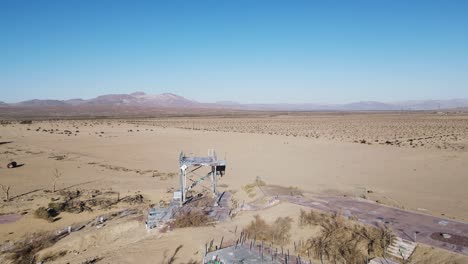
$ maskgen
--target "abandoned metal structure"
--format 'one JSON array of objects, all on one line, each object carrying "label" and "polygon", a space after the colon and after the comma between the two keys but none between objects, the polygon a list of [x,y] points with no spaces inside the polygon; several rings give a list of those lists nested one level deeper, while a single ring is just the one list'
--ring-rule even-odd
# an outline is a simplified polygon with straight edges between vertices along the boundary
[{"label": "abandoned metal structure", "polygon": [[[180,167],[180,190],[174,193],[174,200],[179,200],[181,207],[187,200],[187,192],[206,179],[209,178],[211,179],[211,191],[213,195],[216,199],[218,195],[217,186],[217,176],[223,176],[226,170],[226,160],[218,160],[216,153],[213,149],[208,151],[208,156],[201,157],[193,156],[191,157],[187,156],[181,151],[179,159]],[[187,180],[191,175],[195,171],[203,167],[211,167],[211,171],[206,175],[193,182],[190,186],[187,186]]]},{"label": "abandoned metal structure", "polygon": [[[226,168],[226,162],[223,160],[218,160],[215,150],[208,150],[208,156],[202,157],[188,157],[182,152],[179,157],[180,169],[180,189],[174,192],[173,200],[170,202],[169,206],[156,208],[156,207],[149,208],[146,222],[146,226],[148,230],[165,226],[166,223],[172,219],[187,201],[187,192],[206,179],[211,178],[211,192],[216,199],[211,211],[210,210],[210,215],[217,220],[225,220],[229,215],[228,211],[229,209],[228,202],[231,194],[224,192],[219,196],[217,189],[217,177],[224,175]],[[204,176],[196,180],[191,179],[192,174],[197,175],[193,172],[203,167],[209,167],[210,171]],[[190,186],[187,186],[187,178],[193,182]]]}]

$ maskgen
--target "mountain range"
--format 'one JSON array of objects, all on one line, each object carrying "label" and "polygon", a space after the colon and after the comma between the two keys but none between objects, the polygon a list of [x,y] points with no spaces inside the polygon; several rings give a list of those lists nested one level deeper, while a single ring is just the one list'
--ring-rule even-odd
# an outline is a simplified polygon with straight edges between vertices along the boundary
[{"label": "mountain range", "polygon": [[300,104],[244,104],[231,101],[222,101],[214,103],[203,103],[188,99],[182,96],[170,93],[166,93],[154,95],[147,94],[143,92],[136,92],[129,94],[114,94],[102,95],[95,98],[89,99],[49,100],[42,100],[36,99],[9,104],[0,101],[1,108],[56,108],[64,107],[68,109],[79,108],[78,109],[112,107],[127,107],[143,109],[148,108],[192,109],[221,109],[244,110],[286,111],[385,111],[408,110],[430,110],[447,109],[464,108],[468,107],[468,99],[430,100],[391,102],[363,101],[344,104],[316,104],[312,103]]}]

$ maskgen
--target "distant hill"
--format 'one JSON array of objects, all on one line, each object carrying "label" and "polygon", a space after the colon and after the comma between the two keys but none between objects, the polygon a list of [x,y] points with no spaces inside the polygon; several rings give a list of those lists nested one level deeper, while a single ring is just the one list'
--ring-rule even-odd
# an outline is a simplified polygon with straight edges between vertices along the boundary
[{"label": "distant hill", "polygon": [[77,99],[73,99],[65,100],[64,102],[68,105],[78,105],[82,104],[87,100],[85,100],[78,98]]},{"label": "distant hill", "polygon": [[58,116],[85,115],[93,115],[93,113],[99,113],[112,116],[136,113],[140,115],[163,112],[175,114],[179,112],[190,113],[190,109],[197,109],[197,112],[204,111],[216,112],[217,108],[229,111],[243,111],[247,110],[254,111],[398,111],[402,110],[406,111],[464,109],[468,109],[468,99],[432,100],[419,100],[396,102],[363,101],[344,104],[317,104],[313,103],[295,104],[246,104],[230,101],[221,101],[214,103],[202,103],[188,99],[182,96],[170,93],[152,95],[141,92],[136,92],[129,94],[108,94],[89,99],[47,100],[42,100],[36,99],[10,104],[0,102],[1,109],[0,118],[2,114],[6,115],[13,113],[20,116],[23,112],[32,115]]},{"label": "distant hill", "polygon": [[378,102],[374,101],[361,101],[363,102],[359,102],[347,104],[345,104],[338,107],[343,110],[354,111],[382,111],[395,110],[399,110],[398,106],[387,103]]},{"label": "distant hill", "polygon": [[201,106],[202,104],[171,93],[165,93],[157,95],[148,95],[142,92],[136,92],[131,94],[111,94],[99,96],[88,100],[81,99],[59,100],[43,100],[35,99],[21,102],[9,105],[15,106],[30,107],[38,107],[67,106],[127,106],[150,107],[165,107],[184,108]]},{"label": "distant hill", "polygon": [[426,110],[449,109],[465,107],[468,107],[468,99],[451,99],[447,100],[435,100],[413,101],[408,101],[396,103],[399,107],[400,105],[401,109],[410,110]]},{"label": "distant hill", "polygon": [[40,107],[49,106],[62,106],[67,105],[67,103],[63,101],[59,100],[44,100],[35,99],[31,100],[25,101],[15,104],[12,105],[15,106],[28,106],[34,107],[42,106]]},{"label": "distant hill", "polygon": [[294,111],[398,111],[402,110],[409,111],[442,110],[468,107],[468,99],[451,99],[447,100],[430,100],[412,101],[392,102],[364,101],[345,104],[315,104],[311,103],[303,104],[246,104],[230,105],[238,108],[242,108],[252,110],[271,110]]}]

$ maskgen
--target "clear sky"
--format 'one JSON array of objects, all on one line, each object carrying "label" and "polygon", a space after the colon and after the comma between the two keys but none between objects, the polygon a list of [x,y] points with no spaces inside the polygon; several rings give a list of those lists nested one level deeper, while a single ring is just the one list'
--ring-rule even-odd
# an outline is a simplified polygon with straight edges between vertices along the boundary
[{"label": "clear sky", "polygon": [[35,98],[46,99],[90,98],[101,94],[143,91],[152,94],[170,92],[203,102],[226,100],[262,103],[281,102],[298,103],[302,102],[341,103],[364,100],[394,101],[410,99],[427,99],[468,98],[468,1],[441,0],[437,1],[395,0],[309,0],[305,1],[217,0],[119,1],[96,0],[92,1],[0,0],[0,101],[13,102]]}]

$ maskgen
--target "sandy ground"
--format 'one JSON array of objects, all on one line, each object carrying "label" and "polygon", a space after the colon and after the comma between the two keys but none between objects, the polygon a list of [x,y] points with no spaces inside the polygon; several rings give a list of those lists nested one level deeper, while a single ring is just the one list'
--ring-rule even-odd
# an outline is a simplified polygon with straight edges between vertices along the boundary
[{"label": "sandy ground", "polygon": [[[468,161],[468,151],[461,149],[394,147],[377,144],[368,145],[324,138],[217,131],[196,130],[157,126],[150,124],[131,124],[124,120],[92,121],[51,121],[35,122],[31,125],[12,124],[0,126],[0,142],[11,142],[0,145],[0,183],[11,187],[10,195],[14,201],[1,203],[0,214],[29,212],[16,222],[0,225],[0,242],[16,240],[27,233],[39,230],[55,230],[75,222],[96,217],[100,212],[64,215],[58,222],[50,223],[34,217],[31,211],[49,202],[42,196],[43,190],[52,189],[52,180],[55,167],[62,173],[56,188],[113,190],[124,196],[139,192],[153,203],[170,199],[172,188],[177,188],[178,178],[168,173],[177,173],[179,153],[203,155],[210,149],[216,149],[219,157],[228,159],[227,174],[219,182],[225,190],[234,190],[236,199],[240,201],[253,199],[242,190],[242,186],[251,183],[258,177],[269,184],[284,186],[294,186],[311,193],[336,193],[360,196],[364,193],[367,198],[411,210],[464,221],[468,221],[468,193],[466,189]],[[163,258],[164,251],[170,254],[180,244],[184,245],[180,252],[180,261],[199,260],[200,251],[203,244],[215,237],[229,236],[234,228],[250,221],[254,213],[249,212],[238,216],[235,220],[212,227],[175,230],[161,236],[145,233],[142,222],[127,223],[127,229],[118,231],[116,236],[103,241],[98,248],[88,249],[86,253],[64,257],[71,263],[79,263],[88,257],[99,255],[104,257],[104,263],[153,263]],[[299,206],[282,205],[260,212],[267,219],[288,215],[297,218]],[[25,165],[14,169],[6,169],[6,163],[11,159]],[[62,240],[58,245],[78,243],[74,235],[67,238],[76,242]],[[293,230],[295,238],[308,233]],[[421,258],[434,254],[430,249]],[[88,247],[80,244],[76,249]],[[125,237],[125,243],[118,239]]]}]

